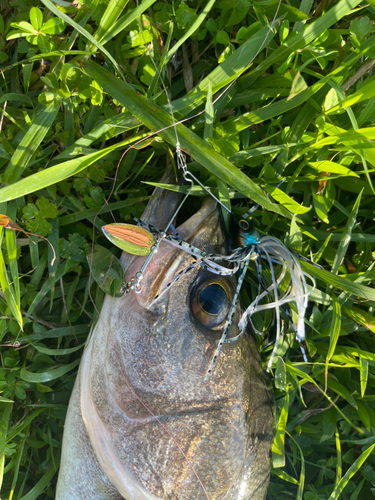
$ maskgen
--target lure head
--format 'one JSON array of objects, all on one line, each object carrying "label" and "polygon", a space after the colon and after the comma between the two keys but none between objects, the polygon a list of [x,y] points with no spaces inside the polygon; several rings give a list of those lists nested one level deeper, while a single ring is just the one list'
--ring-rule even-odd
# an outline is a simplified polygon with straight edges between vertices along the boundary
[{"label": "lure head", "polygon": [[[116,489],[127,500],[160,500],[168,498],[179,500],[207,500],[196,474],[212,500],[263,500],[268,482],[270,466],[269,456],[273,422],[273,401],[265,387],[257,348],[252,338],[246,335],[237,342],[224,346],[214,371],[207,382],[204,378],[217,344],[236,289],[236,278],[215,275],[197,267],[186,274],[155,302],[154,298],[163,290],[174,276],[195,261],[190,255],[163,242],[145,272],[140,295],[131,292],[119,298],[106,297],[98,322],[85,352],[72,401],[79,401],[79,409],[71,408],[64,432],[68,437],[63,453],[57,500],[76,499],[72,491],[81,482],[81,491],[94,491],[92,499],[99,497],[99,492],[107,491],[113,495],[104,498],[115,498]],[[182,238],[206,252],[227,253],[226,240],[215,204],[208,198],[200,210],[177,229]],[[168,198],[158,191],[142,218],[160,228],[164,228],[176,208],[175,197]],[[127,280],[139,271],[146,257],[124,254],[122,260]],[[238,304],[228,337],[237,336],[240,308]],[[69,477],[65,463],[73,464],[74,469]],[[74,468],[74,460],[77,455],[81,466]],[[103,473],[86,473],[99,468]],[[76,436],[77,429],[82,429],[83,436]]]},{"label": "lure head", "polygon": [[231,228],[231,237],[235,248],[247,246],[257,244],[259,241],[259,234],[252,223],[251,218],[249,217],[247,218],[241,218],[238,220],[234,219]]}]

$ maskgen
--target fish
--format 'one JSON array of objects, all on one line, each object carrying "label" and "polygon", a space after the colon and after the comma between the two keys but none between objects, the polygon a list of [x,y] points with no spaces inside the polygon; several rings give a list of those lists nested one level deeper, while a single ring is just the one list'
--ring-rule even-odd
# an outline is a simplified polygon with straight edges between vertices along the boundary
[{"label": "fish", "polygon": [[[236,342],[225,345],[209,380],[205,380],[205,375],[217,346],[236,288],[236,276],[219,276],[199,267],[182,276],[166,293],[162,293],[174,276],[193,262],[191,255],[162,242],[144,274],[141,293],[130,292],[119,298],[106,296],[97,322],[88,339],[70,401],[65,424],[61,462],[55,500],[261,500],[265,498],[270,475],[270,453],[274,424],[274,402],[263,372],[256,342],[249,331]],[[228,254],[227,242],[216,202],[210,197],[205,199],[200,209],[176,229],[182,238],[204,251]],[[161,228],[166,226],[179,203],[179,194],[157,188],[141,219]],[[124,252],[121,260],[127,280],[141,268],[146,258]],[[235,337],[239,332],[237,324],[242,312],[239,303],[227,337]],[[161,181],[167,183],[169,173]]]}]

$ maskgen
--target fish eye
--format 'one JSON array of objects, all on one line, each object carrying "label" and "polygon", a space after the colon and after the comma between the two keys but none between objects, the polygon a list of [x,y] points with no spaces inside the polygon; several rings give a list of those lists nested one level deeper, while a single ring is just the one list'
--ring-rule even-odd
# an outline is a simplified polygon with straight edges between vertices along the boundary
[{"label": "fish eye", "polygon": [[231,303],[231,297],[233,294],[230,286],[225,280],[207,280],[202,282],[192,291],[191,298],[191,308],[194,318],[206,328],[213,330],[220,329],[223,325],[227,317]]}]

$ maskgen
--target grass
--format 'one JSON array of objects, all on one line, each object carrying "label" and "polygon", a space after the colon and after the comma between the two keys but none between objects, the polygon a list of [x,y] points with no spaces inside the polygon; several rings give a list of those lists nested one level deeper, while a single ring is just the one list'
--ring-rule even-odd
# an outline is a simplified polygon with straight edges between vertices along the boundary
[{"label": "grass", "polygon": [[[176,144],[171,108],[176,120],[191,119],[176,125],[181,147],[188,152],[189,169],[241,215],[254,203],[261,204],[253,219],[259,231],[276,236],[291,248],[321,264],[324,270],[302,263],[317,281],[306,318],[309,364],[301,363],[299,351],[291,332],[280,345],[270,380],[275,395],[277,420],[273,450],[273,471],[267,499],[346,500],[368,499],[374,496],[375,360],[374,222],[375,214],[373,175],[375,164],[375,83],[371,72],[375,63],[374,6],[357,0],[282,2],[278,11],[278,2],[181,2],[145,0],[137,5],[123,0],[76,3],[18,0],[3,6],[0,27],[0,130],[0,213],[10,218],[0,219],[0,338],[1,346],[0,391],[0,481],[3,500],[54,499],[65,414],[85,340],[97,315],[89,299],[89,271],[84,248],[94,240],[109,248],[99,228],[113,220],[127,222],[140,216],[155,185],[172,159]],[[247,296],[255,291],[256,271],[251,269],[247,278]],[[47,238],[55,250],[57,258],[44,240],[16,230],[9,221],[27,231]],[[99,307],[104,295],[94,282],[90,291]],[[260,347],[265,365],[272,351],[265,338]],[[195,189],[191,209],[198,208],[203,192]],[[116,183],[108,206],[95,218],[110,193],[116,175]],[[270,317],[258,318],[258,329],[269,327]],[[160,82],[160,73],[172,103],[170,107]],[[125,150],[138,142],[121,161],[117,174],[116,167]],[[157,73],[143,41],[150,44]],[[215,99],[233,82],[219,100]],[[284,185],[275,187],[285,177]]]}]

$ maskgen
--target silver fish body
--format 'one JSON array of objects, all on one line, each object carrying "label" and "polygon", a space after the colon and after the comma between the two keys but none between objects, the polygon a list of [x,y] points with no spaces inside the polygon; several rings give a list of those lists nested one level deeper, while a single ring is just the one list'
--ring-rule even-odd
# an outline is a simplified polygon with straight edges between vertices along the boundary
[{"label": "silver fish body", "polygon": [[[99,320],[87,344],[69,406],[65,427],[62,456],[56,500],[180,500],[264,500],[270,473],[270,446],[274,421],[272,397],[265,386],[256,344],[248,334],[237,342],[224,346],[209,380],[203,381],[216,346],[235,285],[235,278],[218,276],[197,268],[185,275],[154,303],[154,299],[177,273],[192,262],[191,256],[163,242],[147,270],[142,283],[142,294],[131,292],[120,298],[106,297]],[[201,209],[178,229],[182,238],[207,252],[226,253],[225,240],[215,203],[207,199]],[[174,211],[178,201],[175,195],[157,190],[157,196],[150,201],[143,218],[158,227],[164,227]],[[223,303],[218,314],[208,314],[200,301],[200,291],[211,285],[220,292]],[[140,269],[145,258],[123,254],[123,262],[127,280]],[[235,336],[241,311],[239,305],[228,336]]]}]

